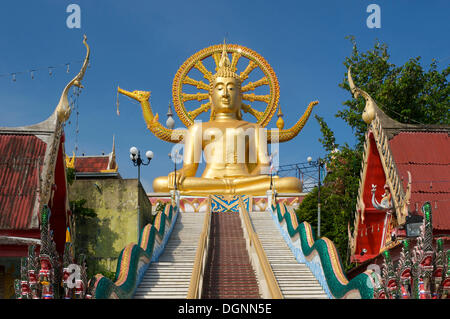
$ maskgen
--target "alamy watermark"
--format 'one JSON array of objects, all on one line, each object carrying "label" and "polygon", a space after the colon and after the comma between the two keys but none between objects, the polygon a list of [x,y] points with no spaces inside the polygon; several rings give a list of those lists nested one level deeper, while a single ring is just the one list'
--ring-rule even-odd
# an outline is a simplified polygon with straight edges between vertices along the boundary
[{"label": "alamy watermark", "polygon": [[[379,265],[375,264],[371,264],[367,266],[366,271],[372,270],[376,275],[375,276],[379,278],[381,277],[381,269]],[[368,288],[375,288],[376,282],[375,284],[374,279],[369,276],[367,279],[366,284]]]},{"label": "alamy watermark", "polygon": [[71,264],[66,268],[63,270],[69,274],[65,281],[67,285],[68,288],[73,289],[71,288],[76,288],[77,284],[77,281],[81,280],[81,269],[79,265],[75,264]]},{"label": "alamy watermark", "polygon": [[77,4],[69,4],[66,9],[66,12],[71,14],[67,17],[66,22],[66,24],[69,29],[71,29],[75,28],[80,29],[81,27],[81,9],[79,5]]},{"label": "alamy watermark", "polygon": [[376,28],[381,28],[381,9],[379,5],[375,4],[370,4],[369,6],[368,4],[366,11],[367,13],[371,13],[367,18],[366,23],[367,27],[371,29]]},{"label": "alamy watermark", "polygon": [[[202,121],[195,121],[195,127],[189,130],[184,129],[185,137],[182,142],[176,144],[172,147],[171,154],[171,160],[179,164],[183,161],[187,163],[202,163],[204,159],[205,163],[228,164],[243,164],[243,163],[268,165],[261,167],[261,174],[270,174],[269,169],[277,170],[279,163],[279,129],[270,129],[270,147],[268,147],[268,129],[260,127],[258,128],[253,127],[245,128],[228,128],[222,129],[214,127],[203,128]],[[173,134],[177,134],[182,130],[173,130]],[[173,135],[172,140],[178,139],[180,137]],[[268,154],[269,149],[271,155]]]}]

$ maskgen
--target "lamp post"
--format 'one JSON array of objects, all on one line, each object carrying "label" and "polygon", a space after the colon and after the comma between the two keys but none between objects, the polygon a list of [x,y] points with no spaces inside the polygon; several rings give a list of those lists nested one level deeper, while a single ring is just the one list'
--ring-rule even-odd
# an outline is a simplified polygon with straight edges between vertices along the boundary
[{"label": "lamp post", "polygon": [[321,180],[321,168],[323,168],[325,163],[323,159],[319,158],[318,159],[317,161],[313,162],[311,157],[308,157],[307,160],[311,165],[317,165],[318,169],[318,208],[317,212],[318,218],[318,224],[317,237],[320,238],[321,215],[321,200],[320,196]]},{"label": "lamp post", "polygon": [[175,151],[168,154],[168,155],[170,159],[174,162],[174,189],[176,193],[177,188],[176,177],[177,168],[176,163],[177,165],[177,160],[180,159],[180,153],[179,155],[178,150],[173,150]]},{"label": "lamp post", "polygon": [[273,190],[273,177],[272,174],[273,176],[272,170],[271,168],[270,177],[270,190]]},{"label": "lamp post", "polygon": [[272,155],[270,158],[270,189],[272,192],[273,188],[273,168]]},{"label": "lamp post", "polygon": [[169,159],[173,160],[174,164],[174,189],[176,192],[176,159],[174,159],[172,158],[172,154],[170,153],[168,154],[169,158]]},{"label": "lamp post", "polygon": [[179,205],[179,195],[177,192],[177,166],[176,168],[177,160],[181,159],[180,158],[180,157],[178,149],[173,149],[171,153],[168,154],[169,158],[174,162],[174,188],[173,193],[170,191],[172,199],[172,205],[175,205],[177,208]]},{"label": "lamp post", "polygon": [[269,158],[270,166],[270,190],[273,191],[273,172],[275,169],[273,161],[274,156],[276,156],[277,152],[278,151],[276,151],[272,153]]},{"label": "lamp post", "polygon": [[149,165],[154,155],[152,151],[148,150],[145,154],[148,160],[149,161],[145,162],[141,159],[140,152],[137,148],[133,146],[133,147],[130,148],[130,158],[132,161],[133,165],[138,167],[137,200],[137,239],[139,242],[140,230],[141,227],[140,222],[140,208],[139,195],[140,175],[140,166],[142,165],[146,166]]}]

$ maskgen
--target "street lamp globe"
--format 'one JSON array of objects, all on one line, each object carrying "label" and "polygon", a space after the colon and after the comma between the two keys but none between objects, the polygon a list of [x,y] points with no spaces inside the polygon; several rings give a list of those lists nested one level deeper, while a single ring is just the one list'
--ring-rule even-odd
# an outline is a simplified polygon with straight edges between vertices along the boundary
[{"label": "street lamp globe", "polygon": [[138,155],[139,150],[135,147],[134,146],[130,148],[130,154],[134,155],[134,156]]},{"label": "street lamp globe", "polygon": [[313,162],[312,161],[312,157],[311,156],[307,157],[308,164],[309,163]]},{"label": "street lamp globe", "polygon": [[148,150],[146,153],[146,157],[150,160],[153,158],[154,154],[151,150]]}]

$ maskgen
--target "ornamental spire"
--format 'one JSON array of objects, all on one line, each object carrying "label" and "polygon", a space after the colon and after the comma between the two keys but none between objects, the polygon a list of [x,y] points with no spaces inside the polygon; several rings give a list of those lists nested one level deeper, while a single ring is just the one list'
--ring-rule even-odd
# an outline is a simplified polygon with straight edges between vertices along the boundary
[{"label": "ornamental spire", "polygon": [[241,84],[241,79],[233,70],[231,66],[231,63],[228,56],[225,39],[224,40],[223,47],[221,56],[220,60],[218,64],[218,68],[216,74],[213,75],[211,83],[218,77],[231,77],[237,79]]},{"label": "ornamental spire", "polygon": [[219,64],[219,68],[228,67],[230,67],[231,63],[227,54],[225,38],[224,40],[222,52],[221,58]]},{"label": "ornamental spire", "polygon": [[87,38],[85,34],[83,37],[83,43],[86,48],[86,56],[83,63],[82,67],[78,74],[67,84],[63,91],[58,104],[55,111],[57,114],[58,121],[62,123],[66,122],[70,116],[71,112],[71,108],[70,108],[68,99],[68,95],[70,88],[74,85],[82,89],[83,87],[81,81],[83,78],[86,70],[89,64],[90,50],[89,46],[87,43]]}]

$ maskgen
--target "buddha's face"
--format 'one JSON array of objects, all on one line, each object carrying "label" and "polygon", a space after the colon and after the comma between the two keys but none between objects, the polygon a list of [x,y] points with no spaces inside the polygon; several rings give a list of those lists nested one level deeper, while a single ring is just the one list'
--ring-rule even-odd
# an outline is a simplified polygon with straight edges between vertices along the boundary
[{"label": "buddha's face", "polygon": [[240,86],[238,80],[234,78],[230,77],[217,77],[214,82],[211,94],[210,95],[210,100],[212,104],[213,109],[216,114],[223,113],[233,113],[237,114],[241,106],[242,96],[241,97]]}]

